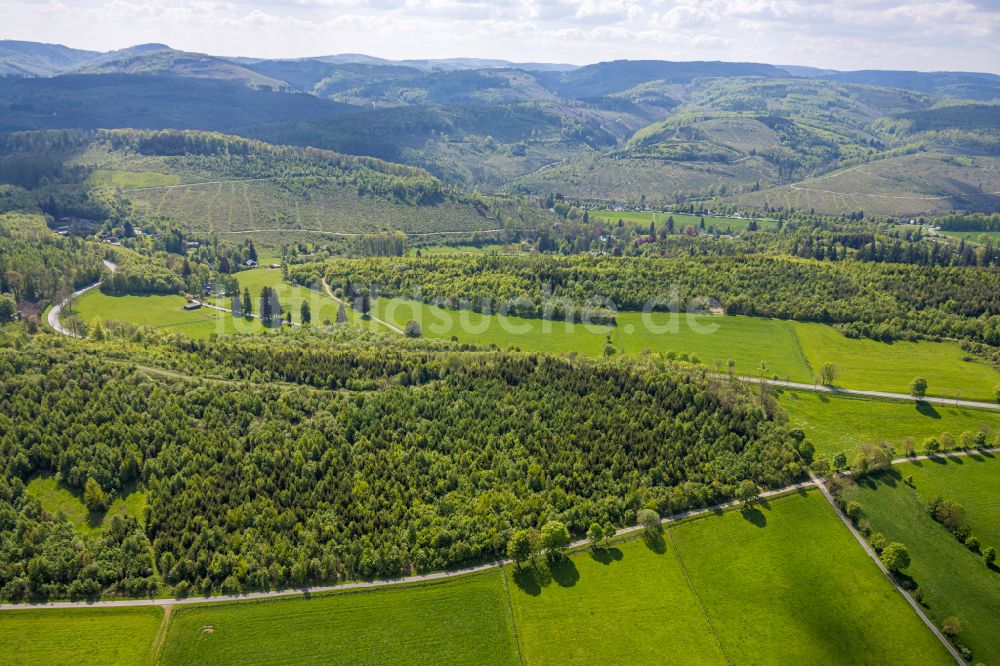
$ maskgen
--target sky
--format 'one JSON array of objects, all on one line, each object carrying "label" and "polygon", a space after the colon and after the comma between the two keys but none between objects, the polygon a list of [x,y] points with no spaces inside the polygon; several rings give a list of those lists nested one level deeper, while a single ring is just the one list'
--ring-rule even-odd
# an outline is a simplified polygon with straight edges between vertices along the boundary
[{"label": "sky", "polygon": [[713,60],[748,61],[842,69],[894,69],[986,71],[1000,73],[1000,0],[912,0],[908,2],[841,0],[301,0],[226,2],[211,0],[4,0],[0,5],[0,38],[48,42],[103,51],[149,42],[165,43],[175,48],[218,55],[287,58],[359,52],[392,59],[459,57],[499,58],[521,62],[554,62],[582,64],[615,59]]}]

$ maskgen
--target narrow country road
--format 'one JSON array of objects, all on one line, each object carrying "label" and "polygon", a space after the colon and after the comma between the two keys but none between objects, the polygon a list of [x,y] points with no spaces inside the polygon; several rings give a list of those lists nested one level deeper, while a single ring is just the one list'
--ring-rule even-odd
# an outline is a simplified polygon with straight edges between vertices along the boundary
[{"label": "narrow country road", "polygon": [[982,402],[930,396],[918,399],[911,395],[898,393],[845,388],[812,384],[765,379],[748,376],[738,376],[740,380],[752,383],[758,383],[765,382],[770,385],[811,391],[892,399],[910,402],[925,402],[944,405],[960,406],[981,409],[1000,410],[1000,403]]},{"label": "narrow country road", "polygon": [[[64,300],[50,308],[47,317],[47,322],[52,329],[61,334],[72,337],[80,337],[73,332],[65,328],[62,324],[59,318],[62,311],[71,302],[77,298],[101,285],[101,281],[97,282],[74,292]],[[110,261],[105,259],[103,263],[113,274],[117,269],[117,265]]]},{"label": "narrow country road", "polygon": [[[350,307],[350,305],[343,300],[335,296],[328,283],[322,277],[321,282],[325,291],[330,298],[346,307]],[[404,331],[396,326],[384,320],[377,317],[369,312],[370,319],[379,323],[393,331],[399,334],[404,334]]]}]

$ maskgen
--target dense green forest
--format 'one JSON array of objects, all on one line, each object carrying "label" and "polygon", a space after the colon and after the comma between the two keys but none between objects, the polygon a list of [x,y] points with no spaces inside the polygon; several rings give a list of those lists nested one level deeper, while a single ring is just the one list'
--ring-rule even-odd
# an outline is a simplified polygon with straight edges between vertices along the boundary
[{"label": "dense green forest", "polygon": [[834,262],[776,256],[747,255],[743,256],[702,256],[666,259],[648,257],[534,256],[512,257],[449,257],[340,259],[321,264],[306,264],[290,268],[290,279],[310,286],[322,278],[346,290],[375,285],[381,294],[415,298],[452,307],[498,310],[522,316],[563,318],[567,312],[578,318],[589,313],[605,317],[607,300],[622,310],[688,308],[706,298],[718,300],[728,313],[767,316],[839,324],[850,334],[889,340],[917,336],[936,336],[962,338],[1000,345],[1000,274],[995,270],[857,262]]},{"label": "dense green forest", "polygon": [[[642,506],[667,513],[728,498],[744,478],[766,487],[789,483],[801,474],[795,439],[768,421],[767,412],[739,382],[708,378],[702,369],[660,362],[597,361],[500,352],[439,354],[429,350],[397,350],[387,357],[384,348],[349,342],[332,350],[327,339],[305,337],[265,346],[252,341],[248,356],[233,358],[240,340],[191,346],[189,354],[239,364],[250,358],[264,370],[322,385],[381,384],[380,391],[332,391],[241,383],[191,382],[159,378],[126,362],[100,359],[86,343],[45,337],[26,338],[14,331],[5,335],[0,357],[0,443],[3,477],[0,481],[0,587],[5,597],[143,593],[153,584],[152,556],[165,583],[194,591],[261,588],[437,568],[501,554],[512,530],[559,518],[580,535],[593,520],[631,523]],[[79,492],[96,483],[108,497],[137,486],[148,494],[145,526],[121,518],[98,537],[75,537],[64,518],[46,513],[23,489],[28,478],[48,470]]]},{"label": "dense green forest", "polygon": [[0,293],[9,292],[18,300],[29,301],[49,300],[67,295],[75,289],[95,282],[100,274],[103,252],[99,246],[79,238],[58,236],[48,229],[43,216],[10,213],[0,215]]}]

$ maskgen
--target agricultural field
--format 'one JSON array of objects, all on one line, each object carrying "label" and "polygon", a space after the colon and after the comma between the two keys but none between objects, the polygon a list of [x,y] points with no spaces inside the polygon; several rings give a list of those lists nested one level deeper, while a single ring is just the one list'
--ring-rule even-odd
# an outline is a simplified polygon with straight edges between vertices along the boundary
[{"label": "agricultural field", "polygon": [[[818,491],[782,497],[746,515],[736,511],[689,521],[669,528],[661,545],[647,546],[643,538],[622,543],[600,555],[578,554],[543,586],[531,585],[531,578],[509,570],[511,598],[525,663],[672,663],[682,656],[685,663],[752,663],[766,655],[768,663],[948,663],[946,652],[845,530]],[[736,550],[722,544],[740,544]]]},{"label": "agricultural field", "polygon": [[[922,591],[927,614],[939,625],[949,618],[958,618],[961,626],[957,640],[971,649],[973,663],[1000,664],[1000,634],[996,630],[996,620],[1000,615],[1000,572],[986,567],[981,556],[961,544],[945,528],[927,515],[926,500],[938,493],[963,503],[969,525],[985,546],[1000,547],[1000,464],[994,455],[925,461],[896,466],[889,471],[863,481],[848,493],[848,498],[860,503],[873,530],[880,532],[889,540],[904,543],[910,551],[912,563],[906,572]],[[913,476],[913,488],[903,482],[908,476]]]},{"label": "agricultural field", "polygon": [[109,666],[137,666],[151,663],[153,643],[164,614],[160,607],[139,607],[135,608],[95,608],[47,610],[16,610],[0,612],[0,663],[11,666],[46,664],[54,666],[66,664],[99,664]]},{"label": "agricultural field", "polygon": [[83,503],[81,494],[63,485],[52,474],[44,474],[36,477],[27,483],[26,489],[29,494],[39,500],[44,510],[52,514],[62,513],[69,519],[80,534],[87,535],[98,533],[116,515],[129,515],[144,523],[144,509],[146,505],[146,493],[136,491],[130,492],[123,496],[114,497],[106,511],[98,514],[90,512]]},{"label": "agricultural field", "polygon": [[1000,372],[980,360],[963,360],[968,356],[957,342],[905,341],[886,343],[864,338],[856,339],[848,338],[835,329],[821,324],[794,322],[795,330],[802,349],[811,367],[817,369],[827,362],[836,363],[838,370],[836,385],[849,388],[860,388],[908,394],[910,383],[915,376],[924,376],[928,381],[927,395],[992,402],[997,399],[993,388],[1000,383]]},{"label": "agricultural field", "polygon": [[422,664],[517,664],[517,649],[502,576],[497,570],[442,582],[390,588],[345,592],[315,597],[179,607],[174,610],[160,662],[166,666],[174,664],[236,663],[249,664],[373,664],[377,663]]},{"label": "agricultural field", "polygon": [[918,450],[926,437],[940,437],[945,431],[957,437],[964,431],[986,431],[991,442],[1000,440],[1000,411],[977,410],[947,405],[871,399],[843,394],[837,396],[822,392],[782,390],[778,399],[779,405],[787,412],[790,427],[802,429],[816,448],[816,453],[826,455],[830,460],[837,452],[845,452],[850,460],[862,443],[888,442],[900,453],[902,440],[912,437]]},{"label": "agricultural field", "polygon": [[402,328],[410,318],[421,323],[424,336],[449,338],[454,335],[461,341],[503,347],[513,346],[525,351],[570,352],[592,355],[602,354],[608,334],[616,350],[638,354],[645,350],[696,354],[701,362],[714,368],[720,360],[724,370],[729,359],[735,360],[734,372],[745,375],[759,375],[762,361],[765,365],[765,376],[807,383],[814,382],[816,370],[828,361],[838,365],[838,387],[908,393],[911,380],[919,375],[929,379],[928,395],[994,401],[993,387],[1000,382],[1000,373],[982,362],[962,360],[966,356],[957,343],[928,341],[883,343],[865,339],[850,339],[829,326],[763,318],[705,315],[623,312],[618,314],[616,327],[578,324],[451,310],[403,299],[381,298],[373,301],[373,313]]},{"label": "agricultural field", "polygon": [[541,351],[555,353],[575,352],[592,356],[602,354],[608,334],[617,350],[638,354],[647,349],[658,352],[696,353],[704,364],[735,358],[737,372],[755,373],[763,360],[771,373],[801,381],[809,381],[811,374],[801,353],[796,352],[797,344],[791,323],[780,320],[702,315],[624,312],[618,314],[618,325],[614,327],[498,315],[485,315],[466,310],[450,310],[402,298],[378,298],[373,303],[373,313],[402,328],[411,319],[421,322],[424,336],[448,338],[454,335],[461,341],[502,347],[513,346],[525,351]]},{"label": "agricultural field", "polygon": [[[657,230],[666,224],[668,218],[672,216],[675,222],[675,232],[681,232],[689,225],[698,230],[702,216],[705,220],[706,231],[721,233],[738,233],[746,231],[751,220],[746,218],[721,217],[710,215],[701,216],[682,213],[660,213],[637,211],[622,211],[599,210],[590,212],[590,219],[601,220],[614,224],[620,219],[624,222],[647,228],[651,222],[655,223]],[[759,228],[769,230],[776,228],[776,221],[758,218],[757,223]]]},{"label": "agricultural field", "polygon": [[[222,663],[386,663],[527,664],[673,662],[716,664],[751,662],[766,654],[770,663],[947,663],[947,654],[845,530],[818,491],[805,491],[776,498],[746,514],[733,510],[671,525],[659,539],[632,538],[596,552],[581,550],[553,566],[496,570],[429,583],[357,590],[308,597],[174,606],[159,657],[160,664]],[[101,625],[103,642],[87,643],[87,650],[100,650],[99,663],[144,663],[152,649],[161,611],[148,608],[103,610],[3,612],[0,617],[0,662],[17,663],[25,632],[32,636],[23,663],[66,663],[67,645],[82,632]],[[20,623],[51,620],[58,631],[15,631]],[[740,543],[740,549],[720,548],[723,543]]]}]

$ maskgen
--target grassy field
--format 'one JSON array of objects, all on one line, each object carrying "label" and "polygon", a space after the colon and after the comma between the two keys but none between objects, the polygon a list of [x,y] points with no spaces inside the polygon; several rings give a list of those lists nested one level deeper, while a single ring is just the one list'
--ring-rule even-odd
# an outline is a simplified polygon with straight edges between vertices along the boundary
[{"label": "grassy field", "polygon": [[89,181],[95,185],[122,187],[124,189],[131,189],[151,187],[160,187],[181,184],[181,179],[179,175],[150,172],[129,171],[105,169],[97,169],[90,174]]},{"label": "grassy field", "polygon": [[[462,341],[552,353],[574,352],[594,356],[603,352],[608,334],[616,350],[637,354],[647,349],[658,352],[693,353],[710,368],[734,359],[736,373],[756,376],[763,361],[768,376],[811,384],[817,368],[829,361],[838,365],[838,387],[908,393],[911,380],[919,374],[929,381],[928,395],[987,401],[995,400],[994,387],[1000,383],[1000,373],[983,362],[962,360],[967,356],[955,342],[897,342],[889,344],[866,339],[850,339],[826,325],[752,317],[626,312],[619,313],[617,327],[589,325],[450,310],[406,299],[380,298],[373,301],[373,314],[402,329],[410,319],[420,322],[425,336],[444,338],[455,336]],[[74,310],[88,324],[99,318],[122,320],[180,332],[193,337],[242,332],[258,333],[267,330],[257,322],[238,319],[210,307],[185,312],[183,297],[174,295],[110,296],[95,290],[78,299]],[[319,289],[310,289],[282,281],[281,271],[261,268],[242,272],[237,275],[242,290],[249,289],[256,302],[262,286],[273,286],[283,307],[298,324],[302,300],[309,302],[314,324],[336,321],[337,303]],[[348,321],[387,331],[379,322],[363,320],[348,307]],[[213,301],[223,307],[230,307],[229,297]]]},{"label": "grassy field", "polygon": [[136,608],[44,610],[21,610],[0,612],[0,662],[8,666],[45,664],[51,666],[75,664],[100,664],[104,666],[144,665],[151,662],[151,648],[164,612],[158,607]]},{"label": "grassy field", "polygon": [[639,353],[646,349],[661,352],[671,351],[697,354],[703,363],[714,364],[716,360],[736,359],[736,372],[754,373],[763,359],[771,373],[801,381],[810,381],[812,374],[797,347],[794,330],[789,322],[738,316],[731,317],[679,314],[672,319],[669,313],[645,314],[633,312],[619,313],[617,327],[579,324],[452,310],[404,299],[380,298],[373,302],[373,311],[377,316],[401,327],[410,319],[421,322],[424,336],[449,338],[453,335],[463,341],[487,345],[495,344],[503,348],[511,346],[527,351],[560,353],[573,351],[592,356],[601,354],[609,334],[616,349],[630,353]]},{"label": "grassy field", "polygon": [[918,449],[925,438],[948,432],[957,437],[964,431],[986,430],[991,442],[1000,436],[1000,412],[926,403],[918,405],[912,402],[876,400],[844,395],[833,395],[817,392],[784,390],[779,397],[779,403],[788,413],[790,427],[802,429],[816,448],[817,454],[825,454],[829,459],[839,452],[847,453],[849,460],[861,443],[887,441],[900,452],[903,439],[912,436]]},{"label": "grassy field", "polygon": [[161,659],[162,664],[333,664],[517,664],[517,653],[503,579],[498,570],[433,584],[341,593],[314,598],[182,607],[174,611]]},{"label": "grassy field", "polygon": [[1000,477],[1000,461],[996,460],[995,455],[987,454],[981,457],[948,459],[944,462],[909,464],[899,469],[903,475],[912,475],[916,492],[927,501],[937,495],[953,498],[967,508],[967,521],[971,529],[984,543],[1000,549]]},{"label": "grassy field", "polygon": [[190,311],[182,310],[186,300],[180,295],[107,295],[95,289],[78,299],[74,305],[74,313],[90,326],[98,319],[124,321],[179,333],[192,337],[207,337],[213,333],[222,335],[240,332],[251,332],[263,328],[259,323],[237,320],[225,313],[207,308]]},{"label": "grassy field", "polygon": [[963,361],[966,354],[956,342],[896,342],[889,344],[867,339],[850,339],[831,327],[820,324],[795,322],[794,326],[803,351],[812,368],[818,369],[826,362],[834,362],[838,367],[838,377],[835,383],[839,386],[909,394],[909,384],[915,376],[924,376],[928,381],[927,395],[993,402],[996,398],[993,388],[1000,382],[1000,372],[981,361]]},{"label": "grassy field", "polygon": [[990,244],[995,247],[1000,246],[1000,231],[992,231],[988,232],[982,231],[941,231],[940,234],[956,238],[964,239],[968,242],[978,243],[983,245]]},{"label": "grassy field", "polygon": [[38,499],[46,511],[53,514],[63,513],[74,525],[80,534],[94,534],[109,522],[112,517],[119,514],[130,515],[143,522],[144,518],[143,511],[146,504],[146,495],[141,492],[131,492],[124,496],[114,497],[106,512],[102,513],[91,513],[82,502],[82,494],[60,483],[51,475],[42,475],[34,478],[26,486],[28,493]]},{"label": "grassy field", "polygon": [[[125,321],[180,333],[195,338],[238,333],[265,333],[269,331],[259,321],[233,317],[228,313],[205,307],[192,311],[184,311],[185,298],[179,295],[134,295],[112,296],[93,289],[75,302],[74,313],[90,326],[96,319]],[[266,285],[274,287],[283,308],[291,311],[293,323],[301,323],[300,307],[303,299],[310,304],[313,324],[322,325],[325,321],[336,322],[337,303],[323,292],[283,282],[281,270],[255,269],[241,272],[237,276],[241,289],[249,289],[257,311],[261,288]],[[353,323],[382,330],[388,330],[376,322],[364,320],[348,307],[348,320]],[[208,301],[228,309],[231,304],[229,297]]]},{"label": "grassy field", "polygon": [[677,315],[674,319],[667,313],[619,312],[617,327],[575,324],[451,310],[403,299],[383,298],[373,301],[374,314],[401,327],[411,318],[421,323],[425,337],[456,337],[463,341],[554,353],[574,351],[592,356],[602,353],[608,334],[617,350],[635,354],[647,349],[659,352],[675,351],[696,354],[701,362],[714,368],[717,361],[736,360],[736,373],[757,375],[762,361],[766,364],[766,376],[808,383],[815,380],[815,370],[829,360],[839,367],[838,387],[908,393],[911,380],[919,374],[929,380],[928,395],[991,401],[995,399],[993,388],[1000,380],[1000,373],[984,363],[963,361],[964,351],[954,342],[899,342],[888,344],[865,339],[848,339],[835,329],[822,325],[743,316]]},{"label": "grassy field", "polygon": [[[960,460],[927,461],[899,466],[887,473],[856,487],[849,496],[861,503],[873,528],[890,540],[904,543],[911,553],[912,563],[907,572],[923,592],[928,615],[939,624],[946,618],[957,617],[963,623],[958,640],[973,650],[973,663],[1000,664],[1000,634],[997,630],[997,619],[1000,615],[1000,572],[987,569],[980,557],[962,545],[944,528],[926,515],[924,498],[939,492],[963,502],[970,525],[974,526],[984,545],[1000,546],[997,536],[1000,523],[997,519],[1000,490],[1000,462],[995,459],[967,457]],[[908,475],[913,475],[915,490],[901,481]]]},{"label": "grassy field", "polygon": [[[594,220],[601,220],[615,224],[620,219],[626,223],[647,228],[651,222],[655,223],[657,230],[667,223],[667,219],[672,216],[675,222],[675,232],[680,233],[689,225],[698,230],[702,216],[682,213],[660,213],[637,211],[624,211],[599,210],[590,212],[590,218]],[[720,233],[738,233],[747,230],[750,220],[741,218],[734,218],[705,215],[706,231],[714,231]],[[772,220],[757,219],[759,229],[772,229],[776,228],[776,222]]]},{"label": "grassy field", "polygon": [[406,250],[406,256],[416,256],[417,252],[420,252],[421,256],[430,256],[460,254],[489,254],[493,253],[502,254],[517,254],[523,251],[519,245],[508,245],[496,243],[492,243],[479,246],[471,245],[436,245],[416,247],[411,247]]},{"label": "grassy field", "polygon": [[539,587],[521,584],[510,570],[510,592],[525,663],[771,663],[775,664],[948,663],[948,655],[839,522],[818,491],[780,498],[746,517],[738,511],[694,520],[670,528],[663,548],[650,549],[642,540],[625,542],[599,560],[583,552],[550,583]]}]

